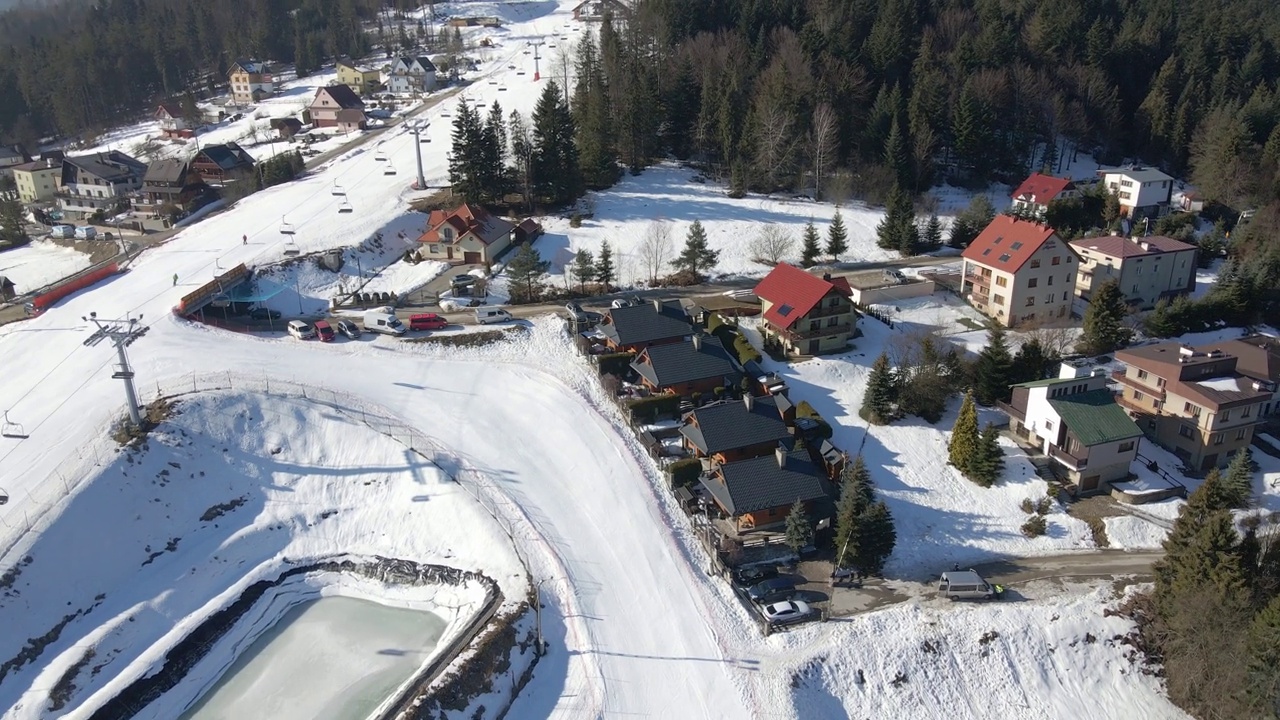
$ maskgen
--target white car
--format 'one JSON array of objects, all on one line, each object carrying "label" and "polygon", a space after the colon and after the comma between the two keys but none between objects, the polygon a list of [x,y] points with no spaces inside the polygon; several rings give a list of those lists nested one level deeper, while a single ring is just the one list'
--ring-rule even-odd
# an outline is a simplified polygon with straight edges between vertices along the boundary
[{"label": "white car", "polygon": [[288,334],[298,339],[303,340],[310,339],[316,337],[316,329],[310,324],[300,320],[290,320],[287,326],[287,330]]},{"label": "white car", "polygon": [[812,610],[806,602],[798,600],[786,600],[762,607],[762,611],[767,621],[773,624],[783,624],[800,621],[812,615]]}]

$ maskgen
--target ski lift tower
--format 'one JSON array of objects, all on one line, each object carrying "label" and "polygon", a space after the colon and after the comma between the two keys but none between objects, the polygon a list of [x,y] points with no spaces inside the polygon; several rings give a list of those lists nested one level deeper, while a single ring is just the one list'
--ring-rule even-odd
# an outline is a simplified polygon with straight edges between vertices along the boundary
[{"label": "ski lift tower", "polygon": [[118,355],[119,365],[112,378],[123,380],[128,404],[130,419],[135,426],[141,427],[142,420],[134,383],[134,373],[130,367],[125,348],[148,331],[147,327],[139,325],[143,315],[122,320],[99,320],[94,311],[82,320],[94,323],[98,329],[83,342],[84,346],[94,346],[106,338],[114,344]]},{"label": "ski lift tower", "polygon": [[537,41],[529,41],[528,45],[533,48],[533,54],[535,66],[534,82],[540,81],[539,62],[539,48],[545,44],[545,40],[541,40]]},{"label": "ski lift tower", "polygon": [[421,191],[426,189],[421,153],[421,141],[420,134],[426,130],[430,123],[423,122],[415,122],[410,127],[410,131],[413,135],[415,139],[414,145],[417,168],[417,189]]}]

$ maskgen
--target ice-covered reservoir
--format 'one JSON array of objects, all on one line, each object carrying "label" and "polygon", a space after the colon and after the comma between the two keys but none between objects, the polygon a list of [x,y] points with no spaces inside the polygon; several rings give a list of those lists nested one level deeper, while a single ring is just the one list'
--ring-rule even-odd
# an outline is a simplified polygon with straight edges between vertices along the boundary
[{"label": "ice-covered reservoir", "polygon": [[296,606],[251,645],[192,709],[183,715],[183,720],[239,720],[252,717],[269,717],[278,720],[364,720],[422,665],[435,648],[447,623],[431,612],[398,608],[344,596],[328,596]]}]

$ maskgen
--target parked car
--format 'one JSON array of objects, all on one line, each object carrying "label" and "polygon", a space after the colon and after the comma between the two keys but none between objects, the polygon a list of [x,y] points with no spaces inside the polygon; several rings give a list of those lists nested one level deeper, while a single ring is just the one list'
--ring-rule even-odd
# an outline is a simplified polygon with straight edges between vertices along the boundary
[{"label": "parked car", "polygon": [[409,330],[436,330],[445,328],[449,324],[447,320],[441,316],[435,313],[423,313],[411,315],[409,319]]},{"label": "parked car", "polygon": [[566,305],[566,309],[569,319],[572,321],[581,323],[589,321],[589,316],[577,302],[570,302]]},{"label": "parked car", "polygon": [[275,320],[281,318],[281,313],[275,310],[263,307],[258,307],[251,310],[249,314],[250,318],[254,320]]},{"label": "parked car", "polygon": [[97,232],[95,228],[91,226],[80,226],[75,228],[74,232],[74,236],[76,239],[87,240],[94,240],[97,236]]},{"label": "parked car", "polygon": [[629,300],[622,298],[612,300],[611,305],[611,309],[617,309],[629,307],[631,306],[631,302]]},{"label": "parked car", "polygon": [[365,312],[363,320],[365,330],[397,336],[403,335],[407,329],[394,313],[393,307],[379,307]]},{"label": "parked car", "polygon": [[942,573],[938,589],[939,594],[953,601],[963,599],[977,599],[990,600],[999,596],[1003,591],[1003,587],[990,584],[972,569],[963,571],[957,570]]},{"label": "parked car", "polygon": [[811,608],[806,602],[799,600],[786,600],[762,607],[761,611],[767,621],[775,625],[787,624],[804,620],[814,613]]},{"label": "parked car", "polygon": [[361,329],[354,321],[347,319],[342,319],[337,321],[337,330],[346,337],[351,339],[355,339],[361,337]]},{"label": "parked car", "polygon": [[298,339],[313,339],[316,335],[316,329],[309,324],[300,320],[290,320],[287,326],[287,330],[288,334]]},{"label": "parked car", "polygon": [[59,224],[52,227],[50,231],[50,237],[60,239],[69,239],[74,238],[76,230],[75,225],[63,224]]},{"label": "parked car", "polygon": [[514,319],[507,310],[500,308],[484,307],[476,308],[476,322],[480,325],[504,322]]},{"label": "parked car", "polygon": [[326,321],[321,320],[314,323],[314,329],[320,340],[324,342],[330,342],[334,340],[337,335],[331,325]]},{"label": "parked car", "polygon": [[466,286],[473,284],[476,280],[475,276],[468,274],[460,274],[454,276],[451,280],[451,285],[456,288]]},{"label": "parked car", "polygon": [[754,565],[736,569],[733,574],[734,580],[739,587],[748,588],[758,584],[762,581],[777,577],[778,573],[777,569],[775,565]]},{"label": "parked car", "polygon": [[759,604],[769,603],[790,598],[796,589],[795,582],[789,578],[775,577],[759,583],[749,588],[748,595],[751,600]]}]

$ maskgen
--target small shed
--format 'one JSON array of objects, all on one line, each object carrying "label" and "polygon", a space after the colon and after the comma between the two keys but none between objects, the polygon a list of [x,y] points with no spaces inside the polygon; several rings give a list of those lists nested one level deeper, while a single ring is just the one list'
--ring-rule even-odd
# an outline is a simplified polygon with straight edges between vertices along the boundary
[{"label": "small shed", "polygon": [[287,117],[285,118],[275,118],[270,121],[270,125],[277,133],[279,138],[287,140],[293,138],[302,129],[303,123],[296,118]]},{"label": "small shed", "polygon": [[15,298],[17,294],[15,285],[11,280],[4,276],[0,276],[0,301],[9,301]]}]

